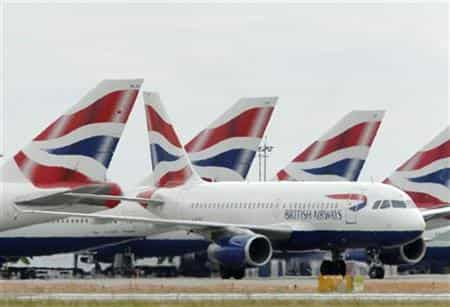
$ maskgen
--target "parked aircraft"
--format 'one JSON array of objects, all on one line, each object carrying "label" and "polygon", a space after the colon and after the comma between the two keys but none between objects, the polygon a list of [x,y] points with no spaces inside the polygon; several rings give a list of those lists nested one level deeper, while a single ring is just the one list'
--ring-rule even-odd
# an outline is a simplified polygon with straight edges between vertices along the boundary
[{"label": "parked aircraft", "polygon": [[[333,251],[332,261],[322,261],[321,274],[346,274],[346,265],[340,254],[347,248],[369,248],[378,252],[387,247],[395,248],[399,254],[405,250],[416,252],[415,246],[423,247],[422,234],[425,224],[422,216],[407,194],[391,186],[377,183],[327,182],[274,182],[252,183],[228,182],[205,183],[196,172],[184,150],[157,94],[144,93],[145,108],[151,113],[149,124],[149,141],[163,149],[152,158],[153,164],[154,186],[142,188],[136,197],[127,197],[73,193],[80,197],[90,197],[100,199],[126,199],[138,202],[160,218],[125,216],[120,217],[103,214],[70,213],[74,216],[109,220],[113,219],[133,222],[145,222],[169,229],[181,229],[200,234],[211,242],[208,248],[209,260],[218,264],[223,278],[243,278],[246,266],[263,266],[271,259],[273,250],[282,251],[321,249]],[[30,213],[43,213],[64,215],[68,212],[51,212],[39,210],[25,210]],[[380,209],[379,205],[387,200],[395,204],[388,209]]]},{"label": "parked aircraft", "polygon": [[[207,245],[201,237],[193,235],[183,235],[179,232],[155,236],[150,234],[157,234],[163,230],[156,229],[147,223],[134,223],[119,221],[108,222],[100,221],[94,218],[64,218],[47,223],[20,228],[0,233],[0,254],[6,260],[12,260],[27,256],[37,256],[73,252],[89,249],[101,251],[108,247],[108,257],[114,257],[114,253],[119,254],[126,250],[132,250],[144,245],[146,249],[138,248],[145,253],[140,255],[146,257],[179,255],[204,250]],[[277,101],[277,97],[260,97],[256,98],[241,98],[234,105],[191,140],[185,147],[188,151],[197,171],[208,181],[242,180],[246,177],[257,149],[267,127]],[[149,213],[134,202],[106,211],[110,214],[125,214],[138,216]],[[150,148],[153,156],[160,154],[162,150],[160,146],[155,145]],[[147,111],[146,115],[151,116]]]},{"label": "parked aircraft", "polygon": [[0,207],[0,231],[56,219],[55,216],[43,215],[20,214],[15,205],[29,206],[49,210],[53,208],[86,212],[92,212],[116,206],[119,201],[86,199],[68,194],[72,192],[79,192],[121,195],[120,187],[114,183],[106,181],[106,172],[131,111],[143,80],[105,80],[100,83],[77,103],[39,134],[23,149],[10,158],[5,160],[0,169],[1,190]]}]

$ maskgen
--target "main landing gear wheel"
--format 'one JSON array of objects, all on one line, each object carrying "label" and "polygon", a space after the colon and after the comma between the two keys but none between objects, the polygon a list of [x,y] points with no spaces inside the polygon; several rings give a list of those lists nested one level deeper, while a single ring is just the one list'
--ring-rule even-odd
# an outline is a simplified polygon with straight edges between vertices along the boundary
[{"label": "main landing gear wheel", "polygon": [[220,275],[222,279],[230,279],[232,274],[231,270],[227,269],[223,267],[221,267],[220,270]]},{"label": "main landing gear wheel", "polygon": [[385,271],[383,266],[373,265],[375,266],[371,266],[369,270],[369,277],[372,279],[383,279],[385,275]]},{"label": "main landing gear wheel", "polygon": [[241,269],[239,269],[233,270],[233,274],[232,274],[235,279],[240,280],[238,279],[243,279],[245,276],[245,269],[243,268]]}]

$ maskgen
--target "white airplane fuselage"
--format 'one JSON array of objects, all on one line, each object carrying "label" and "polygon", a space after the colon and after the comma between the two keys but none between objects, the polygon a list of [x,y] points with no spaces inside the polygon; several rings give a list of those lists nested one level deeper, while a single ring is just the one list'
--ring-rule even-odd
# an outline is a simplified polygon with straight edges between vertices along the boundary
[{"label": "white airplane fuselage", "polygon": [[[242,183],[225,182],[221,183],[205,183],[182,186],[177,188],[165,188],[157,189],[152,196],[152,199],[164,201],[164,205],[149,208],[149,210],[159,216],[170,219],[228,223],[231,229],[236,224],[281,226],[292,231],[288,237],[281,240],[273,247],[289,250],[305,250],[317,248],[330,249],[341,249],[359,247],[375,247],[398,246],[414,240],[422,235],[425,224],[420,212],[405,193],[390,186],[376,183],[322,182],[282,182]],[[378,209],[373,208],[375,201],[392,200],[402,202],[406,207]],[[360,199],[352,199],[356,194]]]}]

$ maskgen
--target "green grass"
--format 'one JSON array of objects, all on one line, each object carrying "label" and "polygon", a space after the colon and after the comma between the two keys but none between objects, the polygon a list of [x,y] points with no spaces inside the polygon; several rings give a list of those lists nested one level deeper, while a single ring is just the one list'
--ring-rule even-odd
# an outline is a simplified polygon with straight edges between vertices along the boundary
[{"label": "green grass", "polygon": [[156,302],[134,301],[114,301],[116,302],[94,301],[32,301],[0,300],[0,306],[11,307],[29,307],[33,306],[54,307],[142,307],[207,307],[211,306],[224,307],[263,307],[267,306],[274,307],[279,306],[286,307],[294,306],[317,307],[342,307],[346,306],[359,307],[377,307],[379,306],[388,307],[447,307],[449,302],[391,302],[387,301],[377,302],[345,301],[329,301],[325,302],[315,301],[264,301],[260,300],[256,301],[221,301],[181,302]]}]

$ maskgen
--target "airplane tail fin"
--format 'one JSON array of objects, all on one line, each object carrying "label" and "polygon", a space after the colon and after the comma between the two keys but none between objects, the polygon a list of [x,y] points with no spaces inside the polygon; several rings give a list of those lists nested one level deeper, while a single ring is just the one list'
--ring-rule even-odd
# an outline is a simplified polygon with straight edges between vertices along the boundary
[{"label": "airplane tail fin", "polygon": [[144,99],[148,134],[149,139],[153,173],[152,184],[157,187],[174,187],[190,183],[201,182],[201,179],[193,168],[189,159],[169,118],[158,93],[150,92],[143,92]]},{"label": "airplane tail fin", "polygon": [[294,159],[288,166],[278,172],[275,179],[281,181],[285,180],[298,181],[356,181],[359,176],[377,132],[384,116],[384,111],[375,110],[377,111],[352,111],[345,116],[335,125]]},{"label": "airplane tail fin", "polygon": [[101,82],[77,103],[39,134],[25,147],[4,164],[0,175],[4,181],[15,182],[30,182],[35,186],[41,188],[77,186],[93,182],[104,181],[106,177],[106,173],[143,81],[141,78],[131,80],[105,80]]},{"label": "airplane tail fin", "polygon": [[450,126],[448,126],[397,169],[393,174],[382,182],[393,185],[407,193],[419,208],[432,208],[450,204]]},{"label": "airplane tail fin", "polygon": [[226,112],[210,124],[207,128],[203,130],[188,143],[185,148],[196,170],[203,179],[207,181],[241,181],[246,179],[250,167],[262,138],[269,123],[275,106],[279,97],[257,97],[255,98],[241,98]]}]

